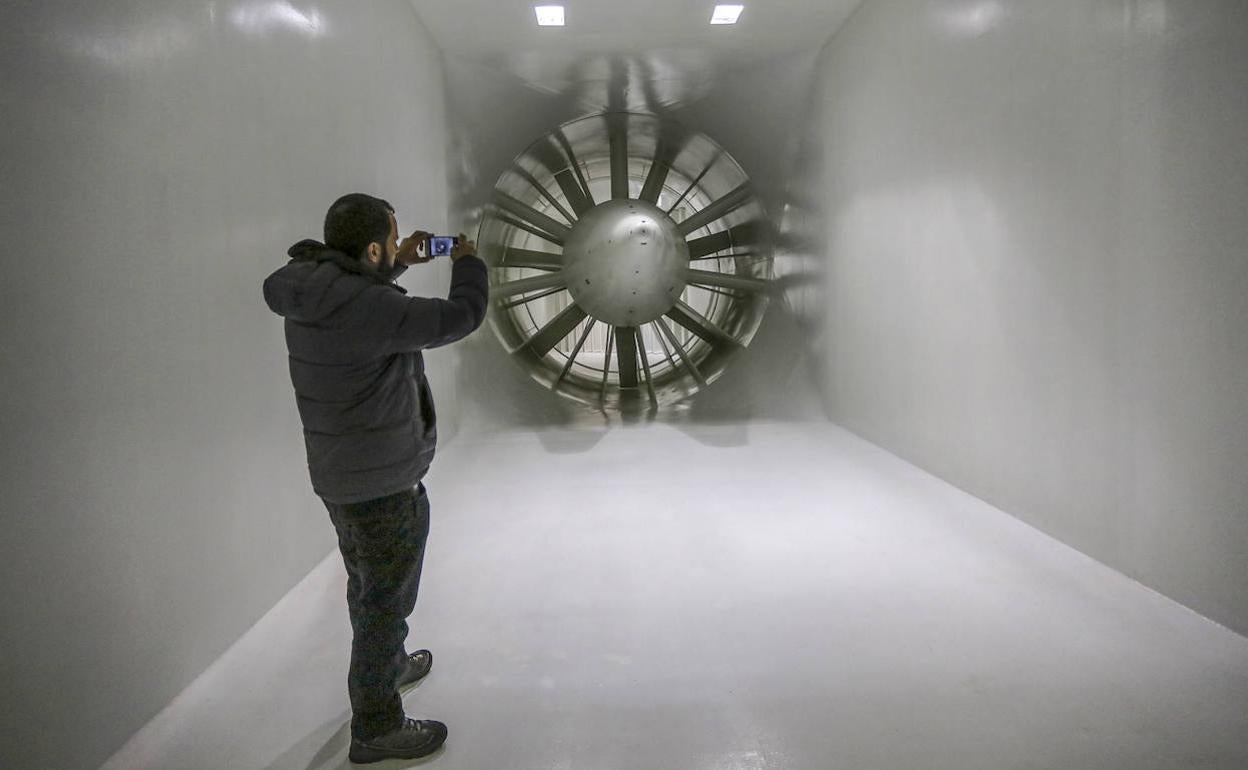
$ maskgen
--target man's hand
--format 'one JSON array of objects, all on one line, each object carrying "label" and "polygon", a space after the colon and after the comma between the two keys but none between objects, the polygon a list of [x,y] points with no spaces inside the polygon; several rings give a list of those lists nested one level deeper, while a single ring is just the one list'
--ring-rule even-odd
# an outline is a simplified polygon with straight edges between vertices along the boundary
[{"label": "man's hand", "polygon": [[428,232],[417,230],[410,236],[404,239],[398,248],[395,259],[396,263],[408,266],[425,263],[433,259],[426,254],[422,256],[421,252],[430,235]]},{"label": "man's hand", "polygon": [[453,262],[464,256],[476,256],[476,246],[475,241],[469,240],[463,232],[458,235],[458,242],[453,248],[450,255]]}]

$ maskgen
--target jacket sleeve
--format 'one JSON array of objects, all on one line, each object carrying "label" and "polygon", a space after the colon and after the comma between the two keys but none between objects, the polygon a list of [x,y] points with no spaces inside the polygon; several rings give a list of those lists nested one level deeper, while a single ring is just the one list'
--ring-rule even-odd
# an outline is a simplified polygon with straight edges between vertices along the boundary
[{"label": "jacket sleeve", "polygon": [[463,338],[478,328],[484,320],[488,302],[488,273],[485,263],[476,256],[464,256],[453,263],[450,289],[447,298],[408,297],[392,289],[380,289],[375,308],[369,314],[369,333],[375,335],[386,353],[413,351],[446,345]]}]

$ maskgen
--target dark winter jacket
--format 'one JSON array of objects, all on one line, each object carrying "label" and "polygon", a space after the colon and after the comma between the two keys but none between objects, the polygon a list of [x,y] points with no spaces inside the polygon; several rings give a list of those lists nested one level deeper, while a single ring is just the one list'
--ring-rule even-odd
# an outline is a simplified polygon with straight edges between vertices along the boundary
[{"label": "dark winter jacket", "polygon": [[454,262],[448,299],[408,297],[403,289],[359,262],[316,241],[304,240],[289,249],[290,262],[265,279],[262,292],[269,307],[284,319],[290,371],[304,432],[308,464],[314,492],[330,502],[351,503],[384,496],[413,487],[426,473],[434,456],[437,435],[434,405],[425,375],[421,349],[439,347],[463,338],[481,325],[488,304],[487,266],[477,257],[463,257]]}]

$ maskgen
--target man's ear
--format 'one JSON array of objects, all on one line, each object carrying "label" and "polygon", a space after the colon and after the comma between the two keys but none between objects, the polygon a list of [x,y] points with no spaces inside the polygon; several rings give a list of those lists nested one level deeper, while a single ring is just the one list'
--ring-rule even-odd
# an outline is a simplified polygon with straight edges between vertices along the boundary
[{"label": "man's ear", "polygon": [[382,248],[379,243],[373,242],[366,247],[365,259],[373,265],[380,265],[382,257]]}]

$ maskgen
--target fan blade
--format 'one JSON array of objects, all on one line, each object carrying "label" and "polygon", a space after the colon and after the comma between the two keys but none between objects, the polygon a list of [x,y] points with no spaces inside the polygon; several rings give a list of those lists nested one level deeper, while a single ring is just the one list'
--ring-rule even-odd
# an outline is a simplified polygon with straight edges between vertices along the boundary
[{"label": "fan blade", "polygon": [[559,201],[535,178],[520,166],[516,165],[512,169],[524,179],[568,221],[574,223],[578,218],[566,210]]},{"label": "fan blade", "polygon": [[578,217],[582,215],[591,208],[594,204],[577,182],[572,172],[565,169],[554,176],[557,183]]},{"label": "fan blade", "polygon": [[689,269],[687,273],[687,284],[713,286],[755,292],[764,292],[770,283],[763,279],[726,273]]},{"label": "fan blade", "polygon": [[522,347],[527,347],[539,356],[543,356],[572,331],[587,316],[586,312],[573,302],[533,335]]},{"label": "fan blade", "polygon": [[558,246],[562,246],[562,239],[558,238],[535,227],[498,211],[493,211],[488,214],[501,222],[531,234]]},{"label": "fan blade", "polygon": [[607,122],[609,146],[611,193],[612,199],[625,199],[629,198],[628,183],[628,150],[627,115],[623,113],[614,113],[607,116]]},{"label": "fan blade", "polygon": [[679,343],[669,326],[664,322],[662,318],[657,318],[654,322],[660,329],[670,344],[676,351],[682,362],[688,369],[699,385],[705,387],[707,383],[704,377],[691,360],[685,350]]},{"label": "fan blade", "polygon": [[661,136],[658,141],[653,162],[648,172],[639,196],[640,200],[652,203],[657,203],[672,164],[681,147],[671,140]]},{"label": "fan blade", "polygon": [[732,244],[731,232],[726,230],[692,240],[688,242],[690,259],[696,259],[726,249],[731,248]]},{"label": "fan blade", "polygon": [[657,203],[660,194],[670,168],[668,161],[656,158],[649,169],[638,199],[651,203]]},{"label": "fan blade", "polygon": [[522,296],[518,299],[501,303],[500,307],[509,310],[519,306],[566,290],[564,287],[560,286],[554,288],[539,292],[535,294],[529,294],[526,296]]},{"label": "fan blade", "polygon": [[732,347],[742,347],[738,341],[720,327],[683,301],[677,300],[676,304],[665,314],[670,319],[704,340],[711,344]]},{"label": "fan blade", "polygon": [[674,211],[697,186],[700,182],[717,162],[723,153],[723,151],[719,149],[699,174],[673,203],[666,211],[670,215]]},{"label": "fan blade", "polygon": [[563,255],[532,250],[515,248],[506,248],[499,266],[505,268],[531,268],[545,270],[558,270],[562,268],[563,262]]},{"label": "fan blade", "polygon": [[610,360],[613,352],[614,336],[615,326],[607,326],[607,332],[606,349],[604,354],[602,378],[600,388],[600,398],[605,400],[607,382],[609,378]]},{"label": "fan blade", "polygon": [[615,336],[617,349],[617,361],[621,388],[634,388],[638,386],[636,327],[617,327]]},{"label": "fan blade", "polygon": [[666,361],[673,371],[678,370],[679,366],[672,356],[671,351],[664,335],[661,330],[657,330],[656,324],[656,338],[659,342],[662,349]]},{"label": "fan blade", "polygon": [[562,272],[559,272],[511,281],[490,288],[490,295],[495,298],[501,298],[523,293],[548,289],[558,287],[562,288],[566,285]]},{"label": "fan blade", "polygon": [[495,192],[495,201],[501,209],[549,234],[551,240],[561,245],[570,231],[569,227],[534,209],[530,206],[509,195],[499,192]]},{"label": "fan blade", "polygon": [[567,201],[578,218],[593,205],[587,199],[586,190],[579,178],[579,169],[566,138],[560,131],[555,136],[558,146],[547,143],[540,143],[532,149],[532,157],[546,169],[555,180]]},{"label": "fan blade", "polygon": [[586,326],[575,345],[558,377],[551,385],[551,390],[556,389],[559,384],[566,376],[574,363],[576,358],[586,341],[591,331],[596,323],[596,319],[590,318],[589,322]]},{"label": "fan blade", "polygon": [[[580,189],[581,194],[577,197],[582,199],[586,209],[591,208],[596,204],[587,182],[582,173],[580,165],[566,136],[561,129],[554,135],[566,154],[575,179]],[[573,202],[574,208],[579,215],[583,212],[575,207],[576,205],[567,189],[561,183],[561,189],[565,190],[565,195],[569,195],[569,201]]]},{"label": "fan blade", "polygon": [[643,369],[645,376],[647,388],[652,402],[656,401],[657,397],[654,389],[653,378],[648,358],[648,353],[645,347],[645,342],[642,327],[635,327],[635,338]]},{"label": "fan blade", "polygon": [[688,242],[691,260],[700,258],[726,249],[748,244],[757,239],[757,228],[754,222],[747,222],[717,233],[695,239]]},{"label": "fan blade", "polygon": [[753,195],[748,182],[739,186],[711,204],[700,210],[678,225],[678,229],[682,235],[686,235],[699,229],[704,226],[725,216],[748,202]]}]

